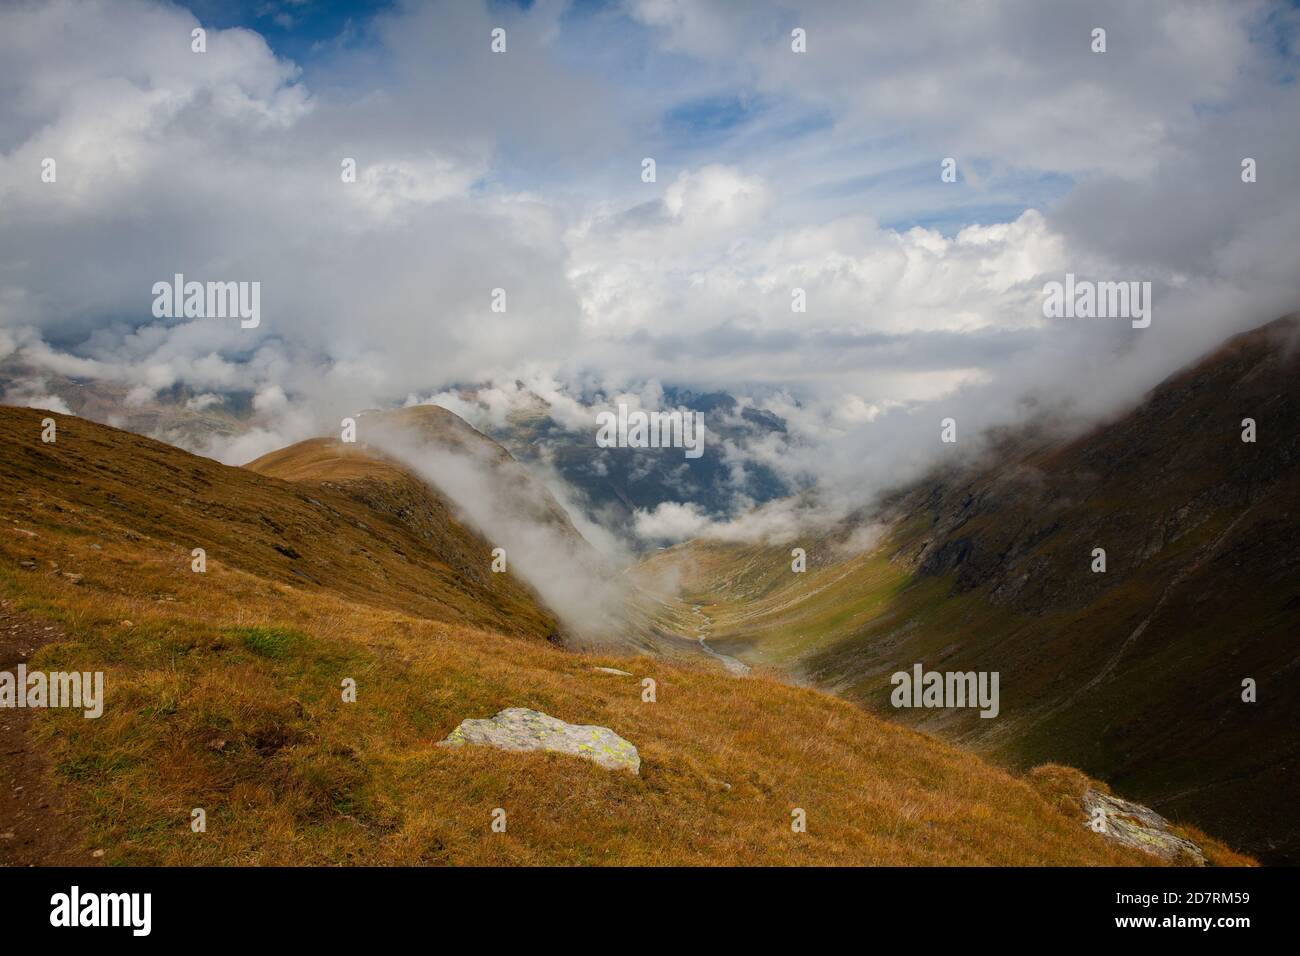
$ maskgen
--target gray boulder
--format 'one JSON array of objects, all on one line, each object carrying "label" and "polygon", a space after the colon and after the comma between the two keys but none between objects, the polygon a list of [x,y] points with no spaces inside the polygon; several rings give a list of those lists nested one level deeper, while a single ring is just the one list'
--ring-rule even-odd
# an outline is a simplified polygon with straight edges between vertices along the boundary
[{"label": "gray boulder", "polygon": [[1085,792],[1082,802],[1090,824],[1099,808],[1104,815],[1106,827],[1103,836],[1121,845],[1141,850],[1176,865],[1205,866],[1207,861],[1200,847],[1194,843],[1172,832],[1169,822],[1150,808],[1090,788]]},{"label": "gray boulder", "polygon": [[607,728],[588,725],[574,725],[534,710],[523,708],[507,708],[489,719],[466,719],[439,744],[445,746],[479,745],[519,752],[542,750],[571,754],[589,759],[608,769],[625,769],[639,775],[640,759],[636,747]]}]

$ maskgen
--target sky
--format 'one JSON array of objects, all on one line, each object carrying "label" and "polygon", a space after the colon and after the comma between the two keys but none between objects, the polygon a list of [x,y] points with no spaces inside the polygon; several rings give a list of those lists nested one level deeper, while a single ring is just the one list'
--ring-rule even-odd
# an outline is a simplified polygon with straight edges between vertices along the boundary
[{"label": "sky", "polygon": [[[41,371],[124,383],[139,401],[180,384],[217,402],[234,391],[252,394],[258,428],[202,450],[232,464],[324,430],[361,408],[436,400],[455,385],[480,384],[504,402],[529,390],[550,399],[557,422],[594,435],[594,411],[620,401],[653,408],[667,386],[726,391],[789,420],[789,438],[737,450],[737,510],[744,504],[744,460],[759,461],[845,505],[933,462],[941,417],[956,415],[964,441],[1046,403],[1082,420],[1112,414],[1225,337],[1295,310],[1300,299],[1300,48],[1297,4],[1251,0],[1166,4],[827,0],[815,3],[685,0],[333,3],[287,0],[6,3],[0,14],[0,360],[17,356],[37,373],[6,401],[49,404]],[[1043,316],[1043,285],[1065,277],[1152,283],[1153,323]],[[225,318],[155,318],[152,287],[178,273],[200,281],[259,281],[262,319],[255,329]],[[644,516],[646,535],[696,533],[717,521],[681,502]],[[1242,182],[1243,159],[1255,159],[1256,182]],[[505,289],[506,312],[492,311],[493,289]],[[192,50],[193,29],[206,30],[206,52]],[[343,182],[343,160],[356,160],[356,182]],[[807,311],[792,311],[792,290],[803,289]],[[505,52],[491,50],[493,30],[505,30]],[[946,158],[956,160],[955,182],[940,178]],[[44,160],[56,161],[56,181],[42,180]]]}]

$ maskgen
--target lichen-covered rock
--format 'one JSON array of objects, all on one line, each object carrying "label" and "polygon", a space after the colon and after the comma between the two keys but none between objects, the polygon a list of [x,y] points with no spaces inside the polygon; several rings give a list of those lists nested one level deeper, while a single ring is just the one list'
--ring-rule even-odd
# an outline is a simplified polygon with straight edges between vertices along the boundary
[{"label": "lichen-covered rock", "polygon": [[1168,821],[1150,808],[1090,788],[1084,794],[1082,800],[1088,823],[1092,823],[1100,808],[1105,818],[1105,828],[1102,835],[1122,845],[1144,851],[1174,864],[1197,866],[1208,865],[1200,846],[1173,833]]},{"label": "lichen-covered rock", "polygon": [[574,725],[537,711],[524,708],[507,708],[489,719],[466,719],[439,744],[446,746],[480,745],[521,752],[543,750],[571,754],[587,758],[608,769],[625,769],[639,775],[640,759],[636,747],[607,728],[588,725]]}]

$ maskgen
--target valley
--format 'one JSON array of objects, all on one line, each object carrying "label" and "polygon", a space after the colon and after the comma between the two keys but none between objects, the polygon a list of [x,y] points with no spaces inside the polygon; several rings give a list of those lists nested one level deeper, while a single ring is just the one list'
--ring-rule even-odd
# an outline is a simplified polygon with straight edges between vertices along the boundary
[{"label": "valley", "polygon": [[[1154,389],[1138,409],[1065,439],[1034,428],[995,436],[983,458],[936,473],[830,532],[778,545],[693,541],[656,554],[635,572],[645,580],[686,581],[679,598],[709,618],[711,646],[756,666],[772,667],[1017,768],[1051,759],[1080,767],[1169,815],[1198,822],[1273,862],[1293,862],[1300,851],[1300,830],[1291,808],[1300,783],[1300,703],[1293,691],[1300,661],[1294,650],[1295,613],[1300,604],[1300,400],[1296,318],[1288,317],[1236,338]],[[920,663],[929,669],[1002,673],[1002,710],[997,720],[982,720],[968,711],[899,710],[890,705],[891,675]],[[844,547],[858,527],[884,528],[873,547],[845,556]],[[1242,419],[1266,422],[1268,437],[1243,443]],[[807,549],[808,571],[791,573],[790,544]],[[1108,553],[1105,573],[1092,569],[1098,546]],[[1245,700],[1246,681],[1261,696]]]},{"label": "valley", "polygon": [[[12,452],[0,464],[0,587],[15,619],[55,630],[59,638],[34,650],[32,667],[105,673],[105,708],[98,720],[55,709],[35,714],[20,749],[41,755],[42,773],[68,825],[60,852],[117,865],[422,864],[623,864],[1142,865],[1176,861],[1113,842],[1084,826],[1086,796],[1102,785],[1064,768],[1016,775],[948,743],[871,715],[853,704],[757,671],[741,679],[686,646],[691,629],[651,627],[669,652],[652,654],[627,644],[564,648],[563,626],[525,581],[489,570],[491,546],[442,495],[390,458],[322,439],[237,469],[83,419],[60,416],[57,442],[40,441],[41,411],[0,407],[0,423]],[[436,745],[464,719],[485,716],[521,706],[574,722],[610,727],[640,750],[640,774],[617,774],[574,757]],[[1250,862],[1201,832],[1179,825],[1177,830],[1220,866]],[[494,807],[510,812],[507,832],[492,829]],[[191,569],[193,547],[207,549],[206,572]],[[793,811],[806,815],[807,831],[791,831]],[[195,809],[203,810],[205,830],[191,829]]]}]

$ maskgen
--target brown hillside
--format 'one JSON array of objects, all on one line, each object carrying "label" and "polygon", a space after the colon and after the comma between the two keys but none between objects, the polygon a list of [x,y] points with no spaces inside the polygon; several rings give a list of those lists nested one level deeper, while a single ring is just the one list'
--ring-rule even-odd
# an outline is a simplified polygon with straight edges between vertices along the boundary
[{"label": "brown hillside", "polygon": [[[232,568],[266,580],[449,621],[467,622],[542,638],[554,632],[554,619],[539,607],[529,591],[507,575],[488,574],[491,547],[455,520],[447,506],[429,489],[410,490],[412,507],[419,507],[425,524],[420,531],[397,515],[370,506],[340,487],[298,485],[188,454],[162,443],[72,417],[57,416],[58,441],[46,445],[40,439],[42,412],[0,406],[0,424],[11,451],[0,464],[0,482],[13,506],[109,541],[147,542],[169,554],[177,575],[190,575],[192,548],[205,549],[209,576]],[[114,573],[103,583],[126,594],[140,589],[141,581]],[[150,582],[162,597],[173,592],[171,581]]]}]

